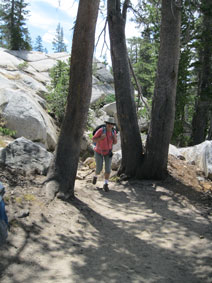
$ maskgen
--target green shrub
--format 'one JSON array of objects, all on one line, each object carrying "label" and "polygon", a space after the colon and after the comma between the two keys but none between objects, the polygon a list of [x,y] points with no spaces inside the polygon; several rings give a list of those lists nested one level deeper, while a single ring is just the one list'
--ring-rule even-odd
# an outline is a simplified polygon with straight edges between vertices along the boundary
[{"label": "green shrub", "polygon": [[69,83],[70,65],[64,62],[60,61],[58,61],[57,65],[52,68],[49,73],[51,80],[51,84],[47,87],[49,92],[45,95],[46,101],[47,99],[49,109],[48,109],[50,113],[53,113],[60,125],[62,121],[64,116],[66,103],[68,94],[69,87]]},{"label": "green shrub", "polygon": [[105,104],[107,104],[112,103],[116,101],[115,94],[109,94],[111,95],[107,95],[104,100]]},{"label": "green shrub", "polygon": [[149,112],[151,108],[152,102],[151,98],[150,100],[149,98],[147,104],[149,109],[147,109],[147,107],[142,101],[142,105],[143,107],[139,109],[137,114],[138,118],[142,117],[148,119],[149,119],[150,112]]},{"label": "green shrub", "polygon": [[27,68],[28,66],[28,61],[27,63],[26,61],[18,65],[18,69],[21,70],[23,70]]},{"label": "green shrub", "polygon": [[98,101],[92,105],[92,109],[95,111],[100,109],[101,108],[105,105],[116,101],[115,96],[115,94],[112,94],[108,95],[102,98],[98,99]]},{"label": "green shrub", "polygon": [[16,131],[6,128],[0,127],[0,133],[2,133],[4,135],[11,136],[11,137],[15,136],[16,132]]}]

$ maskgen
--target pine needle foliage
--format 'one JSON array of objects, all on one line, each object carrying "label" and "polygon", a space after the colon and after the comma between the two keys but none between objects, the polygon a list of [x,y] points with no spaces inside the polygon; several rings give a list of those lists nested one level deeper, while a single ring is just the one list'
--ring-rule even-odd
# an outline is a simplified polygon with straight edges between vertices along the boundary
[{"label": "pine needle foliage", "polygon": [[65,112],[65,108],[68,94],[69,84],[69,79],[70,67],[69,63],[58,61],[58,62],[50,71],[51,82],[48,87],[49,93],[45,96],[49,106],[49,112],[55,117],[59,124],[59,126],[62,122]]}]

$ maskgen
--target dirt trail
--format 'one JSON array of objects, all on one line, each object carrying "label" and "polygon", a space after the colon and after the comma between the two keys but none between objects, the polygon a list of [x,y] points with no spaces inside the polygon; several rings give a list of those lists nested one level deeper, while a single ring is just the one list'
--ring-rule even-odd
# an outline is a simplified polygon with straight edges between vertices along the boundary
[{"label": "dirt trail", "polygon": [[[209,200],[206,195],[170,177],[163,183],[147,181],[128,181],[110,184],[110,192],[105,192],[101,189],[103,184],[100,180],[95,187],[91,182],[91,175],[88,175],[85,180],[76,180],[76,199],[71,202],[64,202],[58,199],[48,204],[41,185],[42,177],[33,186],[31,185],[9,188],[10,196],[8,203],[8,213],[16,215],[12,221],[12,225],[7,247],[1,250],[0,271],[0,283],[35,283],[39,282],[50,283],[94,283],[117,283],[190,282],[194,283],[212,282],[212,212]],[[16,193],[25,196],[18,201]]]}]

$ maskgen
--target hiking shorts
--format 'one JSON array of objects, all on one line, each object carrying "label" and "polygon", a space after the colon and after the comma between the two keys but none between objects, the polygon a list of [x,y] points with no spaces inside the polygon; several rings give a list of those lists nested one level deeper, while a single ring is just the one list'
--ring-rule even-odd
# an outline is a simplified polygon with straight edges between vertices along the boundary
[{"label": "hiking shorts", "polygon": [[103,168],[103,159],[105,163],[105,173],[110,174],[111,170],[112,157],[109,157],[109,155],[104,155],[104,156],[96,152],[94,152],[95,159],[96,163],[96,174],[99,175]]}]

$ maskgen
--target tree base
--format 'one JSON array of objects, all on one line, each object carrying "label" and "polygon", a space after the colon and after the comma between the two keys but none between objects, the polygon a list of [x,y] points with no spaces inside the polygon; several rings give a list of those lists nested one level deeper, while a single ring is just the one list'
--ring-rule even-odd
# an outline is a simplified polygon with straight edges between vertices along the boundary
[{"label": "tree base", "polygon": [[58,192],[59,192],[59,183],[57,181],[53,180],[49,181],[46,184],[45,190],[46,192],[46,196],[49,200],[53,200]]},{"label": "tree base", "polygon": [[69,193],[61,192],[61,191],[57,194],[57,198],[58,198],[64,201],[71,200],[75,199],[75,197],[73,193],[67,192]]}]

